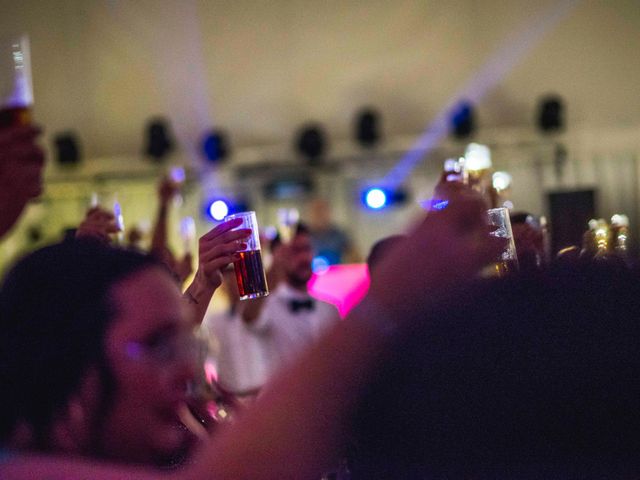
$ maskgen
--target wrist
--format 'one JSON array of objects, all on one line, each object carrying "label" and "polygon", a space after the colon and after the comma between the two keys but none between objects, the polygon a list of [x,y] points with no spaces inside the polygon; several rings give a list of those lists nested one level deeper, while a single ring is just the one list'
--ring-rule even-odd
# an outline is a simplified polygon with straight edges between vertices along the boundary
[{"label": "wrist", "polygon": [[198,268],[195,277],[195,281],[198,291],[207,292],[213,292],[217,287],[206,274],[202,269]]}]

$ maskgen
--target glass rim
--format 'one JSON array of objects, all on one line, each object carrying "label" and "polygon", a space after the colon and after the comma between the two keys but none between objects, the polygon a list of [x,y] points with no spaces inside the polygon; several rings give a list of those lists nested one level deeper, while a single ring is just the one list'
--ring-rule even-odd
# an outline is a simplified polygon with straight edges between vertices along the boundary
[{"label": "glass rim", "polygon": [[487,213],[491,213],[496,212],[496,213],[500,211],[507,210],[507,211],[510,210],[506,207],[494,207],[496,208],[487,209]]},{"label": "glass rim", "polygon": [[256,211],[243,211],[245,212],[240,212],[228,215],[224,217],[224,221],[226,221],[231,220],[235,218],[244,217],[252,215],[255,215]]}]

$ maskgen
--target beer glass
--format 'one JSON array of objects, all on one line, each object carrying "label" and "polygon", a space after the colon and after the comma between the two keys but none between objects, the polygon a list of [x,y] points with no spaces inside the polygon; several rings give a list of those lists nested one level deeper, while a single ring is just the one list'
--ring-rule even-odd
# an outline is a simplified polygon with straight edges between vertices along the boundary
[{"label": "beer glass", "polygon": [[495,208],[487,211],[487,220],[488,224],[491,228],[490,235],[501,238],[507,239],[506,245],[495,263],[489,266],[484,272],[486,276],[504,276],[510,273],[517,271],[519,267],[509,214],[508,208]]},{"label": "beer glass", "polygon": [[31,109],[33,101],[30,61],[29,41],[27,35],[25,34],[0,38],[0,129],[15,126],[28,125],[31,121]]},{"label": "beer glass", "polygon": [[299,211],[295,208],[281,208],[277,210],[277,228],[280,239],[284,244],[290,243],[294,238],[299,220]]},{"label": "beer glass", "polygon": [[251,235],[245,242],[247,246],[244,250],[238,252],[240,258],[234,262],[235,275],[241,300],[245,300],[267,296],[269,293],[262,260],[258,226],[255,211],[249,211],[226,216],[225,221],[239,218],[242,219],[242,224],[237,228],[246,229],[251,229]]}]

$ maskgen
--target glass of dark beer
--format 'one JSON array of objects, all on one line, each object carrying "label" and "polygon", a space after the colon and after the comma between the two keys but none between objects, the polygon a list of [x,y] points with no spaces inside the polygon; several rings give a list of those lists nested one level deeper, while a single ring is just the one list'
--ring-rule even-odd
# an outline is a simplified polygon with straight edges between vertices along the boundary
[{"label": "glass of dark beer", "polygon": [[490,235],[507,239],[506,245],[495,262],[486,269],[484,273],[488,276],[504,276],[510,273],[517,271],[519,267],[510,219],[508,209],[503,207],[487,210],[487,222],[491,228]]},{"label": "glass of dark beer", "polygon": [[267,296],[269,293],[264,269],[262,260],[258,226],[255,211],[249,211],[226,216],[225,221],[240,218],[243,223],[237,227],[243,229],[251,229],[251,235],[245,242],[247,246],[243,251],[238,251],[240,258],[234,262],[235,275],[241,300],[245,300]]},{"label": "glass of dark beer", "polygon": [[29,42],[27,34],[0,37],[0,129],[16,126],[27,125],[31,123],[31,111],[33,103],[33,95],[31,75]]}]

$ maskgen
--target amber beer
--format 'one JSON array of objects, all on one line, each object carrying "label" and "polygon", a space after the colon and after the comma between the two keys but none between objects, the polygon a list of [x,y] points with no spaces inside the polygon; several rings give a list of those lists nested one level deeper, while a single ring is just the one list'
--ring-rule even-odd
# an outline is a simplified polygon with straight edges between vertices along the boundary
[{"label": "amber beer", "polygon": [[226,217],[225,221],[241,218],[242,224],[237,227],[243,229],[250,229],[252,233],[245,241],[247,246],[245,250],[236,252],[239,257],[234,263],[234,267],[238,289],[240,296],[240,300],[245,300],[267,296],[269,293],[261,255],[259,232],[255,211],[236,213]]},{"label": "amber beer", "polygon": [[246,299],[262,297],[268,295],[268,289],[264,273],[264,269],[260,250],[252,250],[237,253],[241,257],[234,262],[235,273],[239,292],[241,299]]}]

